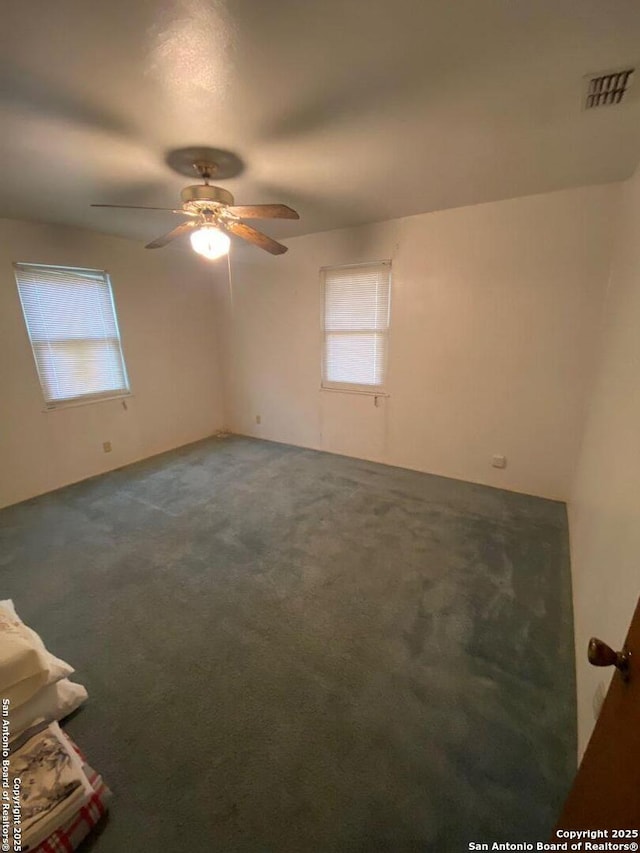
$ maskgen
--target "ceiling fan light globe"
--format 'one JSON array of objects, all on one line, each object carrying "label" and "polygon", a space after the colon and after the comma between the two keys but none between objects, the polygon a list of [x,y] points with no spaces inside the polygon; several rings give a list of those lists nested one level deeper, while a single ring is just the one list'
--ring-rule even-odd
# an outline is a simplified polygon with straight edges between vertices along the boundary
[{"label": "ceiling fan light globe", "polygon": [[230,246],[230,238],[215,226],[205,226],[192,233],[190,237],[191,244],[194,251],[211,260],[216,259],[228,254]]}]

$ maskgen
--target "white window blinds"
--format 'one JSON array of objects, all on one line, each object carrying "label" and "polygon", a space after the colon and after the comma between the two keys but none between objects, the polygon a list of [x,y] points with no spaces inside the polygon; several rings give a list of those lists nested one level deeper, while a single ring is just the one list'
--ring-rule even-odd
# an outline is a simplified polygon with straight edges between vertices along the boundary
[{"label": "white window blinds", "polygon": [[375,391],[384,388],[385,378],[390,305],[391,265],[389,261],[353,266],[327,268],[322,271],[324,283],[324,320],[323,387]]},{"label": "white window blinds", "polygon": [[129,393],[129,385],[121,346],[110,282],[107,273],[101,271],[14,263],[15,274],[27,328],[45,401],[50,406],[73,401],[97,399]]}]

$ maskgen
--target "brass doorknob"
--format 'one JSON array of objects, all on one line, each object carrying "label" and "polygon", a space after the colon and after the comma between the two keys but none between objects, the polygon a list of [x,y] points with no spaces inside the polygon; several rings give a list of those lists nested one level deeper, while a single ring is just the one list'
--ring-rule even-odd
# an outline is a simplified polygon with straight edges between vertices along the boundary
[{"label": "brass doorknob", "polygon": [[629,677],[629,666],[631,653],[625,647],[621,652],[616,652],[600,639],[591,637],[588,646],[588,660],[592,665],[601,667],[610,666],[615,666],[621,674],[624,680],[627,681]]}]

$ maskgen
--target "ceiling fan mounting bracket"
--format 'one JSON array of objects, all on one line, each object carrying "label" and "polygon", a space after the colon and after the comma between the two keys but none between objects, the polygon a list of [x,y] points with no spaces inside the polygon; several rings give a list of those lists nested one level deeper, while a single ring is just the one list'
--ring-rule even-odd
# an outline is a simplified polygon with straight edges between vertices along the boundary
[{"label": "ceiling fan mounting bracket", "polygon": [[208,185],[210,180],[217,172],[217,164],[210,162],[201,160],[194,162],[193,167],[197,174],[199,175],[206,185]]},{"label": "ceiling fan mounting bracket", "polygon": [[244,164],[238,156],[227,150],[207,147],[197,147],[192,146],[169,151],[166,156],[166,163],[178,174],[193,178],[195,170],[200,177],[206,182],[215,176],[216,180],[223,180],[235,177],[244,170]]}]

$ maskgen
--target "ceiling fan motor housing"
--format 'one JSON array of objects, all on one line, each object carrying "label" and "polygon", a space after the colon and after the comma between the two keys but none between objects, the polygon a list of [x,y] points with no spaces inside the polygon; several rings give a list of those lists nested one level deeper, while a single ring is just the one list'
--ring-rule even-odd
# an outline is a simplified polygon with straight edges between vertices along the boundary
[{"label": "ceiling fan motor housing", "polygon": [[181,197],[183,204],[203,208],[218,204],[227,205],[234,205],[234,196],[227,190],[217,186],[196,184],[185,187],[181,192]]}]

